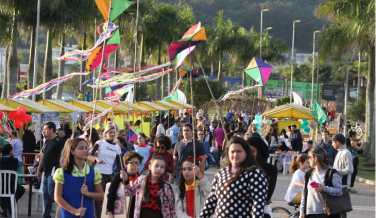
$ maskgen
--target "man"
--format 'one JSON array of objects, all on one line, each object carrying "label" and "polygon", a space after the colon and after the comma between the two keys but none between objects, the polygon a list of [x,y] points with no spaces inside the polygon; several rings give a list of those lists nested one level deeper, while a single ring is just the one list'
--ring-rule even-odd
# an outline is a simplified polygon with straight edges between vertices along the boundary
[{"label": "man", "polygon": [[326,152],[329,156],[329,164],[332,168],[334,162],[335,156],[336,158],[337,151],[332,145],[332,141],[329,140],[329,133],[328,131],[324,131],[322,134],[322,140],[320,144],[318,146],[322,147]]},{"label": "man", "polygon": [[184,119],[183,119],[185,123],[190,123],[189,113],[186,112],[184,115]]},{"label": "man", "polygon": [[339,127],[338,128],[338,132],[341,133],[342,133],[343,119],[341,115],[343,114],[339,113],[338,114],[337,120]]},{"label": "man", "polygon": [[107,125],[115,126],[117,132],[120,130],[119,126],[114,120],[112,115],[111,114],[108,118],[107,116],[107,122],[108,124]]},{"label": "man", "polygon": [[124,121],[124,129],[126,133],[128,133],[130,125],[128,121]]},{"label": "man", "polygon": [[302,137],[302,136],[299,130],[297,129],[295,124],[291,126],[291,132],[289,141],[291,142],[291,145],[294,150],[297,151],[301,152],[303,148]]},{"label": "man", "polygon": [[[174,153],[174,172],[173,174],[175,178],[175,184],[179,183],[178,182],[179,176],[183,162],[186,161],[189,156],[194,156],[193,147],[193,128],[191,124],[187,123],[183,126],[183,133],[184,139],[175,144]],[[200,168],[202,173],[204,173],[205,169],[205,165],[206,157],[205,150],[204,146],[199,140],[195,139],[195,149],[196,157],[200,157],[202,160],[200,164]]]},{"label": "man", "polygon": [[[2,157],[0,160],[0,170],[9,170],[17,172],[18,166],[18,162],[19,162],[17,158],[14,158],[14,151],[11,144],[6,144],[3,148],[2,153]],[[8,198],[1,198],[1,206],[4,212],[4,214],[6,214],[8,209],[10,212],[10,199]],[[25,188],[21,185],[17,183],[17,188],[15,196],[17,201],[22,197],[25,192]],[[11,178],[11,192],[14,193],[14,183],[16,183],[15,178]],[[15,211],[11,211],[12,213]]]},{"label": "man", "polygon": [[333,168],[336,169],[342,180],[342,187],[347,187],[347,189],[350,189],[351,179],[351,175],[353,172],[353,160],[352,155],[350,152],[346,147],[345,141],[346,141],[345,137],[341,134],[335,134],[333,138],[333,145],[335,149],[337,149],[338,152],[336,156],[334,161]]},{"label": "man", "polygon": [[329,112],[330,114],[330,122],[332,128],[334,125],[335,111],[333,110],[333,106]]},{"label": "man", "polygon": [[203,117],[201,116],[198,117],[197,126],[198,131],[200,128],[202,131],[205,125],[203,121]]},{"label": "man", "polygon": [[205,118],[203,122],[205,123],[203,124],[210,126],[210,124],[211,120],[209,118],[207,113],[205,113],[204,116]]},{"label": "man", "polygon": [[[231,132],[227,133],[227,138],[225,137],[223,141],[223,145],[226,145],[227,143],[227,139],[230,140],[233,135],[234,137],[235,132],[234,131],[236,128],[234,124],[233,124],[231,125],[230,126],[230,131]],[[223,130],[222,131],[223,133]]]},{"label": "man", "polygon": [[234,112],[233,114],[232,109],[230,109],[226,114],[226,121],[230,123],[231,123],[232,119],[234,115]]},{"label": "man", "polygon": [[11,138],[12,140],[10,144],[11,144],[13,149],[14,155],[14,157],[18,159],[18,168],[21,167],[21,166],[23,162],[22,157],[23,145],[21,141],[19,140],[18,135],[18,131],[16,130],[12,130],[11,133]]},{"label": "man", "polygon": [[310,140],[307,142],[307,146],[308,148],[303,152],[301,153],[304,153],[308,155],[308,153],[313,146],[313,142],[314,141]]},{"label": "man", "polygon": [[242,114],[243,119],[247,126],[248,124],[249,126],[249,121],[252,117],[253,116],[249,115],[249,113],[248,109],[245,109],[245,110]]},{"label": "man", "polygon": [[176,119],[174,124],[171,128],[170,133],[172,137],[172,142],[173,148],[174,146],[178,141],[179,134],[179,130],[180,120],[178,119]]},{"label": "man", "polygon": [[244,128],[238,127],[237,126],[234,130],[234,135],[241,136],[239,137],[244,138],[244,133],[245,133],[243,129]]},{"label": "man", "polygon": [[152,99],[150,95],[148,95],[146,101],[152,102]]},{"label": "man", "polygon": [[214,131],[216,128],[216,124],[215,120],[211,120],[210,123],[209,129],[212,135],[213,133],[214,135]]},{"label": "man", "polygon": [[[45,145],[42,152],[42,157],[39,159],[41,160],[37,171],[37,176],[38,180],[42,179],[43,187],[43,200],[44,205],[43,218],[50,218],[51,216],[52,203],[54,202],[54,193],[55,183],[52,178],[55,171],[61,165],[59,164],[61,152],[63,150],[64,146],[61,139],[56,135],[56,127],[53,122],[49,122],[43,125],[43,131],[47,138]],[[44,173],[43,179],[42,177],[42,168]]]},{"label": "man", "polygon": [[217,167],[220,167],[220,158],[222,154],[223,147],[223,143],[225,138],[225,133],[223,128],[222,127],[222,123],[220,122],[218,122],[218,126],[215,130],[213,135],[212,146],[215,147],[215,145],[218,149],[216,160],[217,162]]},{"label": "man", "polygon": [[165,135],[165,125],[167,124],[167,120],[166,119],[162,119],[162,122],[157,126],[157,130],[156,134],[157,136],[161,135]]}]

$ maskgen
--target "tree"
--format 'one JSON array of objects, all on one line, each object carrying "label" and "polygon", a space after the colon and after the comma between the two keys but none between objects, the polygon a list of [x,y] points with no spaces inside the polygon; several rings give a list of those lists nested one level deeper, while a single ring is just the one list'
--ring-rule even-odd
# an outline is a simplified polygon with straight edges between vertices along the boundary
[{"label": "tree", "polygon": [[320,54],[323,54],[324,58],[331,56],[333,53],[338,55],[339,54],[350,51],[357,53],[355,46],[359,48],[363,49],[367,52],[369,59],[369,73],[367,78],[366,99],[366,120],[365,147],[364,147],[366,158],[371,162],[375,162],[375,103],[375,98],[374,94],[375,86],[375,43],[374,39],[375,25],[375,3],[371,0],[349,0],[345,1],[337,0],[326,0],[320,4],[317,10],[317,15],[321,18],[325,18],[330,22],[320,34]]}]

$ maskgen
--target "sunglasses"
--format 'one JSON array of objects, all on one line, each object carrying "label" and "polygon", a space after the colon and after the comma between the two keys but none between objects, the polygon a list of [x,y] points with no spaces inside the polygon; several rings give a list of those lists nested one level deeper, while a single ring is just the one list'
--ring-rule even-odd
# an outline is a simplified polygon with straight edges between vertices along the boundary
[{"label": "sunglasses", "polygon": [[164,150],[165,148],[166,147],[156,146],[156,149],[159,150]]}]

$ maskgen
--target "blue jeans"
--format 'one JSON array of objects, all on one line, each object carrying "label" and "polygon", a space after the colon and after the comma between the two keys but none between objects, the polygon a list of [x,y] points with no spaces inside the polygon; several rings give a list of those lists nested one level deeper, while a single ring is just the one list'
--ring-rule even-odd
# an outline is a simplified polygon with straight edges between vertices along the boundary
[{"label": "blue jeans", "polygon": [[48,177],[43,176],[42,178],[43,188],[43,201],[44,205],[43,218],[51,218],[52,205],[54,201],[54,195],[55,183],[53,180],[52,176],[48,176]]}]

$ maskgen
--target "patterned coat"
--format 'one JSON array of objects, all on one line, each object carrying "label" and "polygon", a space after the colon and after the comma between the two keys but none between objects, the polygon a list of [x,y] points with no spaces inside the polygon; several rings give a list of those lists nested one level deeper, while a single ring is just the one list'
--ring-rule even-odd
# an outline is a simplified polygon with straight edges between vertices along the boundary
[{"label": "patterned coat", "polygon": [[[164,183],[164,187],[163,188],[159,190],[158,194],[161,204],[161,211],[164,218],[176,218],[175,207],[175,203],[174,194],[171,187],[168,183]],[[127,196],[135,196],[135,201],[134,218],[139,218],[140,216],[141,210],[141,206],[143,195],[143,191],[145,184],[146,180],[144,175],[140,176],[139,176],[137,180],[131,185],[130,184],[124,185],[124,189],[126,197]]]}]

